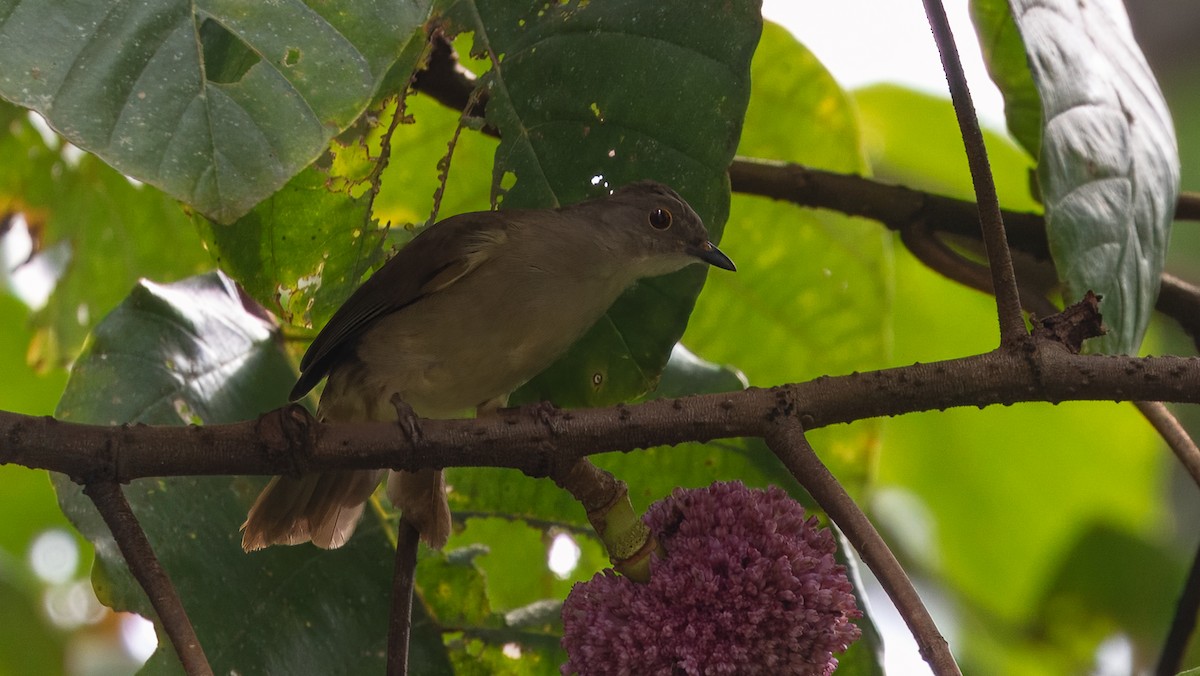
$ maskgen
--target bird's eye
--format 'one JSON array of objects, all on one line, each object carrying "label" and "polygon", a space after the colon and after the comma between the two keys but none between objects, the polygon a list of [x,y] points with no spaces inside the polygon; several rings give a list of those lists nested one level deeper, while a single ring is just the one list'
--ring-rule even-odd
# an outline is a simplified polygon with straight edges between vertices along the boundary
[{"label": "bird's eye", "polygon": [[661,230],[666,230],[672,225],[672,214],[666,209],[657,208],[650,211],[648,216],[649,224],[656,229]]}]

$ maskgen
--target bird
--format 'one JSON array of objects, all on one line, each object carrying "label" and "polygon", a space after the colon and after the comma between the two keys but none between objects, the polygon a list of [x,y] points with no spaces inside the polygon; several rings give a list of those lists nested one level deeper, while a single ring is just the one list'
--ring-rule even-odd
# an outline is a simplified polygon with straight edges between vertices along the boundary
[{"label": "bird", "polygon": [[[668,274],[698,262],[735,272],[734,262],[713,244],[700,217],[678,193],[662,183],[645,179],[619,188],[604,196],[553,209],[482,211],[454,215],[426,228],[370,276],[333,315],[304,354],[290,401],[301,399],[325,378],[316,416],[327,424],[399,420],[394,395],[421,418],[456,418],[504,406],[510,393],[551,365],[604,315],[616,299],[640,279]],[[242,546],[247,552],[278,544],[312,543],[321,548],[340,548],[352,534],[367,502],[381,480],[384,470],[335,470],[272,478],[253,503],[243,526]],[[430,547],[442,548],[453,528],[442,469],[389,472],[386,495]]]}]

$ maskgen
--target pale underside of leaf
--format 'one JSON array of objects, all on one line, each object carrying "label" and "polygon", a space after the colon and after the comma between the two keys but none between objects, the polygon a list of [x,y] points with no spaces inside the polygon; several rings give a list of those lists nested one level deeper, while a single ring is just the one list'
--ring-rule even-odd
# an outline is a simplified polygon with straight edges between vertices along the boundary
[{"label": "pale underside of leaf", "polygon": [[1103,296],[1102,312],[1110,333],[1090,348],[1106,352],[1133,353],[1138,349],[1157,296],[1179,181],[1179,161],[1172,121],[1159,87],[1134,40],[1122,5],[1114,0],[1097,0],[1085,4],[1064,0],[1012,0],[1014,16],[1025,43],[1029,64],[1041,95],[1044,124],[1039,171],[1052,253],[1071,302],[1090,289]]}]

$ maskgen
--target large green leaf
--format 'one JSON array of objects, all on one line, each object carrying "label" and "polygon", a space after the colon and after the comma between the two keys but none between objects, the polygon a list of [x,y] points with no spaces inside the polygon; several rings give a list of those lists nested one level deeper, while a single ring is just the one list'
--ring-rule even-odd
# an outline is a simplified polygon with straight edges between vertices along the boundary
[{"label": "large green leaf", "polygon": [[[223,270],[235,277],[247,292],[287,322],[320,327],[360,284],[366,272],[384,260],[388,221],[375,210],[375,200],[380,191],[379,166],[385,156],[381,149],[400,105],[409,119],[404,91],[375,102],[348,131],[335,139],[317,161],[228,227],[198,215],[194,218],[209,248]],[[434,177],[441,153],[411,148],[413,135],[398,132],[416,125],[401,125],[390,138],[391,151],[402,157],[403,166],[414,166]],[[413,40],[405,47],[398,64],[415,64],[426,44]],[[427,141],[440,144],[450,132],[423,124],[419,131]],[[407,205],[418,200],[410,191],[400,199]]]},{"label": "large green leaf", "polygon": [[[682,341],[705,358],[738,367],[753,385],[767,386],[888,364],[890,325],[879,318],[889,313],[891,304],[891,241],[877,224],[759,197],[736,195],[722,248],[740,265],[734,275],[714,274],[707,282]],[[821,63],[782,28],[768,23],[752,64],[753,89],[738,153],[742,155],[797,162],[848,173],[870,173],[863,157],[857,114],[851,101]],[[841,479],[854,488],[867,475],[875,440],[875,424],[816,431],[814,440]]]},{"label": "large green leaf", "polygon": [[969,0],[971,16],[990,77],[997,85],[1003,97],[1006,123],[1013,137],[1034,157],[1038,156],[1041,143],[1042,123],[1042,109],[1040,96],[1029,68],[1021,36],[1013,19],[1008,0]]},{"label": "large green leaf", "polygon": [[[248,293],[286,322],[320,328],[361,282],[366,272],[383,262],[391,246],[403,246],[434,211],[434,193],[439,184],[439,167],[459,120],[459,114],[423,96],[411,94],[403,98],[404,114],[409,121],[395,128],[390,137],[392,159],[379,178],[377,190],[370,184],[380,159],[382,138],[396,110],[395,96],[370,109],[356,125],[355,135],[346,134],[334,141],[324,156],[231,226],[218,225],[198,215],[195,219],[207,246],[223,270],[238,280]],[[442,216],[488,208],[488,169],[496,144],[492,138],[469,132],[457,141],[452,170],[439,208]]]},{"label": "large green leaf", "polygon": [[[571,203],[638,179],[655,178],[679,190],[718,238],[728,212],[729,188],[725,172],[736,147],[749,94],[749,63],[762,26],[757,3],[694,2],[646,3],[636,1],[559,3],[459,0],[446,14],[458,30],[474,32],[475,55],[487,55],[491,67],[480,80],[488,92],[487,117],[502,134],[494,168],[497,189],[516,181],[501,197],[504,207],[548,207]],[[678,340],[705,275],[704,268],[695,266],[674,275],[644,282],[621,298],[602,321],[557,364],[522,390],[520,400],[551,398],[564,405],[595,405],[628,399],[652,388],[674,343]]]},{"label": "large green leaf", "polygon": [[329,175],[310,166],[231,226],[215,224],[198,216],[197,225],[220,269],[236,278],[253,297],[286,321],[305,325],[322,324],[361,282],[366,271],[383,258],[384,231],[377,226],[370,213],[371,200],[366,196],[354,197],[328,186]]},{"label": "large green leaf", "polygon": [[[241,552],[238,526],[262,481],[221,477],[136,480],[123,489],[161,562],[176,585],[215,670],[220,673],[377,673],[383,670],[393,549],[378,520],[367,521],[347,546],[331,553],[308,546],[274,548],[250,555]],[[156,424],[219,423],[246,419],[281,404],[295,377],[272,325],[246,309],[236,288],[223,276],[213,274],[166,286],[145,282],[97,327],[89,347],[77,362],[56,415],[65,420],[104,424],[135,422]],[[100,598],[114,607],[152,615],[143,592],[132,579],[98,513],[76,485],[60,475],[55,479],[64,511],[97,548],[97,565],[92,578]],[[448,667],[439,631],[423,619],[421,604],[416,604],[412,661],[420,673],[447,673]],[[179,663],[162,636],[150,673],[179,672]]]},{"label": "large green leaf", "polygon": [[243,3],[226,0],[73,3],[6,0],[0,3],[0,96],[39,112],[71,142],[98,155],[120,171],[159,188],[221,222],[230,222],[281,186],[322,152],[330,139],[357,118],[393,67],[410,70],[416,63],[396,64],[407,43],[425,39],[421,27],[431,8],[427,0]]},{"label": "large green leaf", "polygon": [[[1070,301],[1091,290],[1103,296],[1102,310],[1109,333],[1090,346],[1103,352],[1137,353],[1156,300],[1179,183],[1180,168],[1172,119],[1155,79],[1133,37],[1123,5],[1112,0],[1078,3],[1071,0],[1012,0],[1012,16],[1023,38],[1028,66],[1042,103],[1043,128],[1038,172],[1046,213],[1051,250]],[[1019,88],[1010,96],[1031,100],[1017,60],[1010,56],[1004,62],[991,64],[999,85]]]}]

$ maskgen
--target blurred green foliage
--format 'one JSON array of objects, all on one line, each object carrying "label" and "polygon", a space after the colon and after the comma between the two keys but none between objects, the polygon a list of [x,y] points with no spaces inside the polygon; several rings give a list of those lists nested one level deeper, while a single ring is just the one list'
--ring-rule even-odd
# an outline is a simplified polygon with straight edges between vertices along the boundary
[{"label": "blurred green foliage", "polygon": [[[736,389],[744,379],[760,386],[988,351],[997,341],[993,301],[927,271],[874,222],[728,193],[722,166],[734,152],[866,175],[939,194],[971,198],[965,159],[948,101],[885,85],[845,92],[806,49],[778,27],[767,25],[759,42],[754,16],[702,12],[683,2],[654,18],[683,26],[666,41],[656,29],[571,32],[594,19],[572,2],[520,17],[541,41],[570,37],[603,61],[572,65],[540,51],[506,14],[503,30],[488,30],[501,4],[445,3],[465,34],[455,44],[499,50],[509,71],[461,53],[463,63],[497,86],[488,113],[512,144],[464,128],[455,146],[444,197],[433,198],[460,115],[419,94],[403,99],[408,118],[391,136],[391,162],[373,187],[371,174],[395,106],[394,91],[377,91],[367,115],[332,142],[326,154],[232,226],[207,223],[151,188],[135,186],[88,154],[75,161],[14,106],[0,106],[7,162],[0,172],[0,211],[24,214],[35,234],[35,255],[70,248],[71,256],[45,308],[30,311],[4,273],[0,325],[0,410],[51,414],[75,365],[59,414],[81,421],[216,422],[248,417],[281,403],[291,376],[287,361],[367,272],[431,217],[488,207],[496,180],[514,172],[513,204],[570,202],[593,190],[592,174],[617,183],[646,176],[672,180],[701,208],[740,272],[710,275],[688,318],[700,277],[644,284],[576,356],[586,368],[626,368],[611,392],[593,392],[570,366],[534,383],[523,396],[584,403],[636,396]],[[913,575],[946,601],[952,646],[967,672],[1045,674],[1087,671],[1102,640],[1128,635],[1140,665],[1154,658],[1184,562],[1167,487],[1171,461],[1131,405],[1073,403],[926,413],[814,431],[812,442],[884,531]],[[345,549],[330,554],[299,546],[244,556],[237,547],[237,524],[262,480],[253,477],[137,481],[126,490],[176,581],[217,664],[252,673],[317,665],[325,672],[378,672],[394,517],[380,508]],[[548,482],[501,469],[450,470],[451,503],[463,524],[445,553],[422,552],[417,659],[429,672],[555,674],[560,661],[553,604],[607,563],[577,504]],[[0,640],[0,673],[60,673],[80,636],[114,622],[67,630],[48,621],[43,597],[54,585],[36,577],[28,561],[30,544],[46,528],[69,528],[46,474],[5,466],[0,475],[0,610],[34,617],[17,641]],[[759,442],[732,440],[600,457],[597,462],[626,481],[639,510],[678,487],[734,478],[801,491]],[[986,138],[1003,205],[1018,210],[1039,210],[1030,182],[1035,160],[999,133]],[[83,538],[81,565],[107,603],[144,612],[146,604],[117,557],[93,558]],[[241,315],[225,281],[193,275],[217,263],[284,326]],[[88,539],[107,542],[88,505],[61,476],[58,497]],[[570,535],[582,550],[577,568],[560,578],[545,563],[559,534]],[[877,673],[875,658],[862,649],[845,660],[845,673]],[[660,308],[650,338],[630,331],[645,307]],[[149,662],[150,674],[177,671],[168,648]],[[188,380],[172,350],[214,380]],[[728,68],[693,65],[709,52],[727,55]],[[547,81],[570,81],[571,87],[540,97]],[[694,357],[668,349],[679,333]],[[483,24],[465,24],[462,11],[475,7]],[[638,349],[647,358],[630,372],[626,361]],[[613,351],[628,334],[644,342]],[[624,78],[587,69],[601,63]],[[241,354],[245,368],[225,368]]]}]

